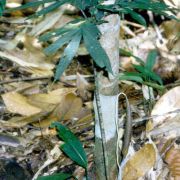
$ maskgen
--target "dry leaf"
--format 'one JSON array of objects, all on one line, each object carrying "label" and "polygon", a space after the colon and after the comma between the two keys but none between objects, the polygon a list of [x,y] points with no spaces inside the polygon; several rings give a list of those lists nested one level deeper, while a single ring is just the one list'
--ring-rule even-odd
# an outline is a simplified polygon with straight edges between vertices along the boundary
[{"label": "dry leaf", "polygon": [[60,118],[58,119],[62,119],[66,120],[72,118],[73,116],[74,115],[81,110],[82,106],[82,100],[76,96],[72,93],[70,93],[66,95],[59,104],[56,108],[53,113],[54,115],[55,116]]},{"label": "dry leaf", "polygon": [[49,13],[47,17],[46,15],[45,17],[41,22],[34,26],[35,27],[31,30],[30,35],[35,36],[37,36],[41,34],[54,26],[56,22],[60,19],[64,12],[64,10],[61,6],[61,8],[55,11]]},{"label": "dry leaf", "polygon": [[33,125],[39,127],[48,127],[52,122],[57,121],[70,119],[81,110],[82,106],[82,100],[76,96],[72,93],[70,93],[66,95],[61,99],[61,102],[57,105],[55,109],[50,116],[49,116],[45,119],[38,123],[34,123]]},{"label": "dry leaf", "polygon": [[151,129],[161,125],[164,121],[168,119],[169,123],[173,123],[171,121],[172,118],[176,116],[177,113],[173,113],[167,114],[166,113],[180,109],[180,95],[179,97],[180,91],[180,86],[179,86],[172,89],[163,95],[158,101],[155,105],[151,113],[152,116],[158,115],[162,115],[154,118],[153,118],[152,122],[149,122],[147,126],[148,128],[146,129],[150,131]]},{"label": "dry leaf", "polygon": [[152,144],[147,144],[143,147],[137,152],[132,156],[126,164],[124,168],[123,176],[123,180],[137,180],[139,178],[144,176],[153,166],[156,160],[156,153],[154,148]]},{"label": "dry leaf", "polygon": [[10,112],[15,113],[22,115],[27,116],[33,115],[38,113],[41,112],[41,109],[32,105],[28,103],[28,101],[26,97],[16,92],[8,92],[10,93],[3,94],[2,97],[7,108]]},{"label": "dry leaf", "polygon": [[29,103],[38,107],[45,110],[49,108],[49,107],[54,108],[52,107],[56,108],[54,107],[63,100],[64,96],[66,96],[66,94],[74,92],[77,89],[75,88],[59,88],[61,89],[57,89],[53,91],[51,91],[45,94],[46,93],[35,94],[28,97],[28,101]]},{"label": "dry leaf", "polygon": [[50,114],[51,110],[52,109],[48,109],[48,111],[46,112],[41,112],[37,114],[26,117],[14,117],[9,120],[2,123],[2,126],[5,127],[22,127],[28,124],[37,122],[38,124]]},{"label": "dry leaf", "polygon": [[77,78],[76,82],[78,93],[80,96],[81,97],[85,100],[87,100],[88,96],[88,91],[87,91],[89,86],[90,86],[86,79],[81,75],[82,74],[77,73]]},{"label": "dry leaf", "polygon": [[171,173],[171,176],[178,180],[180,177],[180,147],[177,146],[179,145],[174,145],[176,146],[172,146],[168,151],[165,156],[165,160],[168,164],[169,169]]}]

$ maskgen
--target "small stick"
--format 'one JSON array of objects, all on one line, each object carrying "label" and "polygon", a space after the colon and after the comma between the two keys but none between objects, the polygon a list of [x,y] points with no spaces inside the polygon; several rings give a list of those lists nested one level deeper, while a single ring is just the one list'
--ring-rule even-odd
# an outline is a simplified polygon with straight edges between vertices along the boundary
[{"label": "small stick", "polygon": [[12,83],[16,82],[27,81],[32,81],[45,79],[49,79],[52,77],[50,76],[42,76],[40,77],[27,77],[21,78],[13,79],[2,81],[1,80],[0,85]]}]

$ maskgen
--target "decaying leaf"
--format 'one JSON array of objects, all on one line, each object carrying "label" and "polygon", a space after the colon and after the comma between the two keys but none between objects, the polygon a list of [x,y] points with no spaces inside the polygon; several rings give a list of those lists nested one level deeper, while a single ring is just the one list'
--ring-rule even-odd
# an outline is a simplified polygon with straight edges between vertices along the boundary
[{"label": "decaying leaf", "polygon": [[89,84],[87,81],[81,74],[77,73],[77,78],[76,82],[78,93],[85,101],[87,99],[88,91],[87,91],[90,85]]},{"label": "decaying leaf", "polygon": [[22,127],[28,124],[30,124],[35,123],[35,122],[39,124],[41,121],[42,120],[43,120],[49,115],[52,110],[53,109],[48,109],[47,112],[41,112],[34,115],[33,115],[26,117],[22,116],[24,117],[14,117],[4,123],[4,126],[15,127]]},{"label": "decaying leaf", "polygon": [[169,112],[175,111],[180,109],[180,95],[179,97],[180,91],[180,86],[179,86],[170,90],[161,97],[155,105],[151,113],[152,116],[159,115],[161,115],[160,116],[153,118],[152,121],[149,122],[147,126],[147,130],[149,130],[149,131],[153,129],[153,130],[157,127],[159,126],[166,121],[169,121],[167,122],[172,123],[172,118],[174,118],[177,114],[177,112],[173,113],[166,114]]},{"label": "decaying leaf", "polygon": [[58,89],[51,91],[47,93],[44,93],[34,94],[28,97],[28,102],[44,110],[47,110],[49,108],[55,108],[56,105],[62,101],[63,101],[64,96],[68,95],[67,94],[75,92],[76,88],[62,88]]},{"label": "decaying leaf", "polygon": [[8,92],[10,93],[3,94],[2,97],[7,108],[11,113],[16,113],[21,115],[28,116],[36,114],[41,112],[41,109],[28,103],[28,101],[26,97],[16,92]]},{"label": "decaying leaf", "polygon": [[73,118],[74,115],[81,110],[82,106],[82,100],[75,95],[76,94],[70,93],[63,96],[63,97],[52,113],[45,119],[38,123],[34,123],[33,125],[43,127],[47,127],[53,122],[63,120],[67,120]]},{"label": "decaying leaf", "polygon": [[175,180],[179,180],[180,178],[180,146],[179,148],[177,144],[173,146],[167,151],[167,152],[165,156],[165,161],[167,162],[169,169],[171,173],[171,176],[174,177]]},{"label": "decaying leaf", "polygon": [[60,118],[58,119],[64,119],[66,120],[72,118],[73,115],[81,110],[82,106],[82,100],[76,96],[72,93],[70,93],[66,95],[56,108],[53,113],[56,116]]},{"label": "decaying leaf", "polygon": [[156,160],[156,153],[154,148],[152,144],[147,144],[143,147],[137,152],[132,156],[126,164],[124,168],[123,176],[123,180],[137,180],[139,178],[144,176],[153,166]]}]

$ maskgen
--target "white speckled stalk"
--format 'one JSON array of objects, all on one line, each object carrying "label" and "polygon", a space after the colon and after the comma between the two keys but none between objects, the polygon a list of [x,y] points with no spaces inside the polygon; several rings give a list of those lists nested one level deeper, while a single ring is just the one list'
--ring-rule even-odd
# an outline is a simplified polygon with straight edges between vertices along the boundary
[{"label": "white speckled stalk", "polygon": [[[119,71],[119,39],[120,19],[118,15],[113,14],[106,17],[104,20],[108,21],[108,23],[105,23],[99,26],[99,28],[102,34],[100,41],[101,45],[105,50],[110,60],[111,66],[112,66],[113,74],[109,74],[109,78],[102,76],[98,76],[99,92],[99,100],[100,110],[102,115],[102,119],[103,123],[106,142],[106,146],[107,154],[106,152],[108,163],[108,168],[107,166],[108,171],[107,173],[108,177],[105,177],[105,169],[103,166],[104,157],[103,159],[102,135],[99,122],[97,106],[96,102],[94,99],[95,119],[95,152],[96,174],[96,180],[104,180],[117,179],[117,175],[118,171],[116,159],[116,143],[117,139],[116,128],[116,120],[118,117],[118,102],[117,97],[119,92],[118,89],[118,82],[116,76]],[[109,1],[105,1],[106,4],[111,4],[115,2],[111,0]]]}]

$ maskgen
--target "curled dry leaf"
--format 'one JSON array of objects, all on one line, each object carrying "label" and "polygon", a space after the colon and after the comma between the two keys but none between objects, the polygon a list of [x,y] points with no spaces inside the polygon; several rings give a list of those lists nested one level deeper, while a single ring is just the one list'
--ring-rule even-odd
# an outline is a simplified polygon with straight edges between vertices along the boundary
[{"label": "curled dry leaf", "polygon": [[156,153],[153,145],[151,144],[147,144],[143,147],[132,156],[126,164],[124,168],[123,176],[123,180],[135,180],[139,178],[144,176],[154,165],[156,160]]},{"label": "curled dry leaf", "polygon": [[81,98],[78,98],[75,94],[71,93],[67,94],[61,99],[61,100],[52,113],[45,119],[38,123],[34,123],[33,125],[43,127],[48,127],[51,123],[55,121],[66,120],[73,118],[74,115],[81,110],[82,106],[82,102]]},{"label": "curled dry leaf", "polygon": [[170,118],[169,120],[177,115],[175,114],[177,113],[173,113],[167,114],[169,112],[175,111],[180,109],[180,95],[179,97],[180,91],[180,86],[179,86],[170,90],[166,93],[158,100],[153,109],[151,113],[152,116],[161,115],[159,116],[154,118],[151,120],[153,121],[148,124],[148,130],[153,130],[151,129],[155,128],[160,125],[168,118]]},{"label": "curled dry leaf", "polygon": [[38,42],[38,39],[32,37],[27,35],[21,35],[21,39],[17,40],[20,41],[24,42],[24,46],[23,50],[21,50],[17,48],[13,50],[9,51],[5,50],[4,51],[0,51],[0,56],[9,60],[16,63],[17,64],[21,67],[22,67],[28,72],[34,73],[36,75],[42,76],[40,75],[52,76],[53,74],[52,70],[55,66],[53,63],[49,62],[48,58],[43,52],[43,50],[41,46]]},{"label": "curled dry leaf", "polygon": [[169,149],[165,155],[165,160],[168,165],[172,178],[173,176],[175,180],[179,180],[180,178],[180,147],[177,146],[179,145],[175,145],[173,146]]},{"label": "curled dry leaf", "polygon": [[180,107],[180,95],[179,97],[180,91],[180,86],[179,86],[172,89],[163,95],[158,101],[155,105],[151,113],[152,116],[155,116],[152,120],[147,123],[147,133],[152,137],[156,138],[156,143],[159,151],[161,151],[161,149],[167,141],[178,136],[180,136],[180,113],[179,115]]},{"label": "curled dry leaf", "polygon": [[11,113],[15,113],[26,116],[30,116],[41,112],[41,109],[28,103],[28,101],[26,97],[16,92],[8,92],[10,93],[3,94],[2,97],[5,104],[7,108]]},{"label": "curled dry leaf", "polygon": [[28,97],[28,102],[33,105],[42,109],[45,111],[50,108],[55,108],[58,103],[60,103],[67,94],[75,92],[76,88],[62,88],[58,89],[51,91],[47,93],[44,93],[34,94]]},{"label": "curled dry leaf", "polygon": [[78,93],[84,100],[87,100],[88,96],[88,91],[87,91],[89,87],[90,86],[88,82],[81,74],[77,73],[77,78],[76,82]]}]

